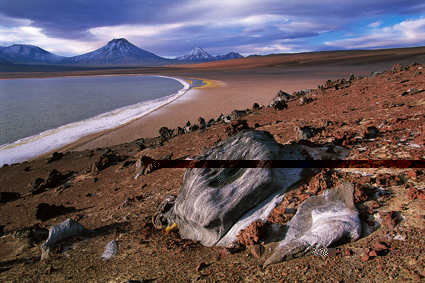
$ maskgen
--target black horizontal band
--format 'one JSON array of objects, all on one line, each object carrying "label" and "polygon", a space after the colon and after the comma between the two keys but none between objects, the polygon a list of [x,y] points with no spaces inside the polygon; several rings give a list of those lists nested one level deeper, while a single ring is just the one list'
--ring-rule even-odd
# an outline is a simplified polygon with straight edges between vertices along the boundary
[{"label": "black horizontal band", "polygon": [[425,168],[425,160],[143,160],[144,165],[153,164],[154,167],[159,168],[381,168]]}]

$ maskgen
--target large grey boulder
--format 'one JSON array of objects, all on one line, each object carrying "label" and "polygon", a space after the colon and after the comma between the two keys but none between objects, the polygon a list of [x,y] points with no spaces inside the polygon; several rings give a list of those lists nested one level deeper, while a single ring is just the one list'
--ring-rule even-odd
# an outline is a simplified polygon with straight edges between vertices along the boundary
[{"label": "large grey boulder", "polygon": [[358,239],[361,234],[361,225],[357,210],[354,205],[353,196],[353,185],[349,183],[345,183],[332,190],[326,190],[322,195],[312,196],[306,199],[300,206],[296,214],[287,224],[287,232],[281,235],[282,240],[279,243],[273,255],[265,261],[265,266],[301,256],[313,248],[327,247],[339,240],[345,238]]},{"label": "large grey boulder", "polygon": [[[236,235],[257,219],[265,221],[273,208],[281,201],[288,187],[301,179],[304,169],[300,168],[195,168],[186,170],[182,187],[173,206],[167,215],[168,224],[177,223],[180,234],[183,238],[199,241],[206,246],[211,246],[215,244],[225,246],[236,240]],[[245,130],[219,143],[194,160],[303,160],[306,159],[296,145],[282,145],[276,142],[271,134],[265,131]]]}]

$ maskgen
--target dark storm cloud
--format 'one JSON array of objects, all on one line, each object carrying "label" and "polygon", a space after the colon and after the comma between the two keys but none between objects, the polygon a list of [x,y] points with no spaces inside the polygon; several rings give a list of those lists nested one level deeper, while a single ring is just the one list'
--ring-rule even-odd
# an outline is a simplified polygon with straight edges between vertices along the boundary
[{"label": "dark storm cloud", "polygon": [[1,5],[1,13],[12,18],[28,19],[33,21],[32,26],[37,27],[42,29],[44,34],[52,37],[67,38],[72,38],[87,37],[89,34],[89,29],[104,26],[113,26],[125,24],[152,23],[162,22],[159,15],[164,6],[169,7],[173,1],[131,1],[109,0],[101,1],[71,0],[67,1],[53,0],[16,0],[12,1],[3,1]]},{"label": "dark storm cloud", "polygon": [[[283,44],[291,46],[292,50],[311,50],[332,46],[347,48],[352,43],[368,46],[390,46],[395,40],[386,41],[388,45],[383,45],[382,37],[376,34],[388,35],[400,40],[396,33],[413,35],[416,40],[420,36],[421,27],[407,31],[409,27],[395,27],[397,23],[413,18],[417,20],[425,14],[425,4],[423,0],[398,1],[394,0],[361,0],[357,1],[329,0],[187,0],[106,0],[100,1],[85,0],[0,0],[0,15],[7,19],[0,25],[5,27],[0,35],[0,45],[11,44],[11,35],[22,38],[21,43],[25,43],[27,33],[33,40],[26,40],[34,44],[42,41],[44,45],[59,39],[83,43],[87,49],[101,46],[114,37],[125,37],[140,47],[164,56],[177,56],[190,50],[197,45],[217,54],[228,47],[230,51],[247,50],[251,48],[254,53],[263,50],[279,50]],[[30,26],[40,29],[35,31],[9,28],[15,20],[30,20]],[[385,26],[369,26],[372,22],[385,22]],[[341,34],[347,37],[359,37],[357,41],[351,38],[340,38]],[[415,40],[410,40],[410,44],[417,44]],[[58,49],[60,44],[56,43],[54,50]],[[36,32],[39,37],[32,37]]]}]

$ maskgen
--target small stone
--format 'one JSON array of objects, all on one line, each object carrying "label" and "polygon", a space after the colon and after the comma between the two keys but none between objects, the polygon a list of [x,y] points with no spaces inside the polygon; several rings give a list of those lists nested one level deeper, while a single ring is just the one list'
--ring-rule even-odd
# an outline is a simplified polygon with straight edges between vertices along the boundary
[{"label": "small stone", "polygon": [[364,255],[361,257],[361,261],[364,262],[368,260],[369,260],[370,256],[369,258],[369,255]]},{"label": "small stone", "polygon": [[200,262],[196,268],[195,270],[197,274],[198,273],[203,269],[207,267],[207,264],[204,262]]},{"label": "small stone", "polygon": [[378,250],[382,250],[387,249],[387,246],[380,242],[375,242],[374,244],[374,248]]},{"label": "small stone", "polygon": [[372,250],[371,253],[370,251],[368,255],[371,256],[375,256],[373,257],[377,256],[377,254],[375,250]]},{"label": "small stone", "polygon": [[251,253],[254,257],[259,258],[261,257],[261,246],[259,245],[252,245],[251,248]]},{"label": "small stone", "polygon": [[418,177],[417,176],[417,171],[415,170],[410,170],[412,171],[408,171],[406,174],[414,178]]}]

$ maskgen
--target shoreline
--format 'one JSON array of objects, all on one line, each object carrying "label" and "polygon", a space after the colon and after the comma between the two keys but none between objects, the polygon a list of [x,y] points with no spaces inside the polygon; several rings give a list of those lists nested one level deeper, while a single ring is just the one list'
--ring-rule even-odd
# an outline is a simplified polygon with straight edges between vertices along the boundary
[{"label": "shoreline", "polygon": [[[174,101],[188,92],[192,88],[192,84],[189,79],[160,75],[133,74],[132,76],[152,76],[176,80],[181,83],[183,87],[173,94],[150,101],[150,103],[159,100],[158,103],[164,103],[157,106],[155,106],[147,110],[142,110],[148,101],[144,101],[131,105],[115,109],[90,118],[53,128],[34,135],[23,138],[13,142],[4,144],[0,146],[0,164],[13,164],[33,160],[41,157],[50,155],[55,151],[61,152],[68,148],[72,148],[73,144],[92,139],[113,131],[116,129],[131,123],[149,114]],[[108,125],[103,120],[110,115],[119,115],[123,112],[129,114],[129,111],[134,112],[132,117],[126,118],[124,114],[116,123],[124,122],[123,124],[113,125]],[[65,135],[75,128],[77,133],[73,133],[60,141],[59,135]],[[32,152],[28,150],[30,147],[39,149]],[[124,76],[122,75],[107,75],[105,76]],[[85,77],[83,76],[71,76],[74,77]],[[98,77],[104,77],[105,75],[100,75]]]},{"label": "shoreline", "polygon": [[322,85],[329,79],[348,78],[352,72],[357,76],[364,75],[377,70],[384,70],[392,67],[393,61],[380,64],[350,65],[320,65],[281,67],[276,68],[266,64],[260,67],[236,68],[223,66],[219,69],[198,67],[176,68],[158,68],[134,70],[119,70],[113,73],[110,69],[105,71],[44,73],[36,74],[11,74],[10,77],[21,78],[51,78],[105,76],[131,76],[148,75],[183,80],[188,83],[193,79],[199,79],[207,83],[201,87],[192,87],[183,95],[145,115],[109,129],[86,135],[57,148],[48,150],[43,154],[26,159],[31,160],[54,153],[55,152],[80,151],[117,145],[132,142],[141,138],[148,138],[159,137],[159,128],[164,127],[171,129],[184,126],[188,120],[193,124],[201,117],[208,121],[210,119],[217,119],[221,114],[228,115],[234,110],[243,110],[249,108],[255,103],[267,106],[279,90],[290,93],[304,89],[316,89],[318,85]]}]

